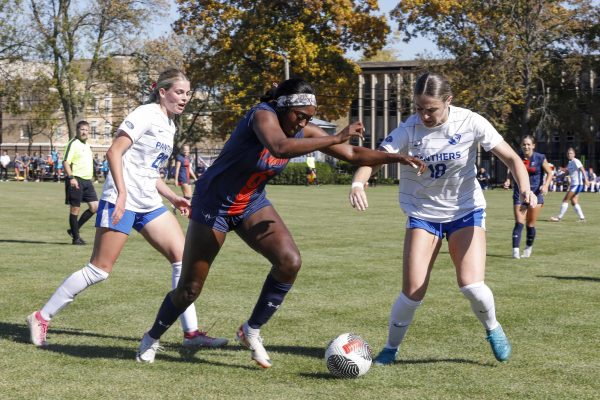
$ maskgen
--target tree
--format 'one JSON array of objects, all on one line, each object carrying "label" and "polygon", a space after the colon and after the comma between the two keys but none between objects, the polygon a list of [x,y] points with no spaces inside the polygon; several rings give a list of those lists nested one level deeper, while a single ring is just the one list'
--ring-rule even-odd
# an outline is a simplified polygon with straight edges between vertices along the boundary
[{"label": "tree", "polygon": [[19,81],[12,73],[11,63],[22,58],[24,51],[30,42],[31,36],[21,18],[22,12],[21,0],[0,0],[0,145],[3,141],[3,110],[9,108],[15,102],[18,97]]},{"label": "tree", "polygon": [[346,50],[363,50],[366,56],[372,55],[382,48],[389,30],[384,16],[373,16],[370,12],[378,9],[377,0],[348,1],[322,0],[301,1],[297,0],[234,0],[217,2],[212,0],[178,0],[181,18],[175,23],[175,31],[192,36],[195,40],[194,56],[188,71],[191,76],[193,85],[201,88],[212,96],[207,101],[205,110],[212,112],[213,133],[223,137],[230,132],[241,115],[272,83],[281,81],[283,76],[284,54],[289,61],[291,76],[299,76],[312,83],[317,91],[319,114],[322,118],[336,119],[346,114],[356,89],[356,76],[359,71],[356,63],[344,57]]},{"label": "tree", "polygon": [[[75,121],[84,110],[91,98],[91,88],[101,80],[103,74],[111,74],[110,52],[122,48],[143,29],[145,23],[160,15],[166,7],[166,0],[98,0],[82,2],[73,2],[69,0],[48,0],[41,2],[37,0],[30,0],[29,5],[34,28],[38,36],[38,54],[52,64],[53,70],[52,74],[53,84],[57,91],[65,117],[70,137],[75,136]],[[89,56],[89,62],[77,61],[84,56]]]},{"label": "tree", "polygon": [[440,49],[453,58],[446,65],[447,74],[452,77],[457,99],[467,106],[472,107],[487,116],[499,129],[509,136],[514,135],[533,134],[539,137],[551,118],[547,95],[549,89],[547,72],[554,61],[582,53],[581,41],[574,40],[595,23],[593,6],[590,0],[555,1],[551,0],[504,0],[480,1],[434,0],[426,2],[418,0],[407,0],[400,3],[391,13],[407,41],[419,34],[432,38]]}]

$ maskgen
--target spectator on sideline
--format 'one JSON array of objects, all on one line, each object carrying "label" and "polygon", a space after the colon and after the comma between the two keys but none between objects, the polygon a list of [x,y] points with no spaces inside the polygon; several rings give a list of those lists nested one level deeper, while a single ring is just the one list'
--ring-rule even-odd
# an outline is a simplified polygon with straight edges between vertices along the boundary
[{"label": "spectator on sideline", "polygon": [[15,180],[18,182],[22,180],[25,180],[25,175],[22,179],[21,177],[21,171],[25,171],[25,169],[22,157],[17,153],[16,152],[14,160]]},{"label": "spectator on sideline", "polygon": [[103,179],[104,177],[104,181],[106,181],[109,171],[109,164],[105,154],[103,157],[103,159],[101,168]]},{"label": "spectator on sideline", "polygon": [[478,179],[480,185],[483,190],[488,190],[490,186],[490,182],[491,178],[489,174],[485,169],[484,167],[480,167],[479,171],[477,174],[477,181]]},{"label": "spectator on sideline", "polygon": [[[484,282],[486,255],[485,213],[486,201],[476,177],[476,158],[479,146],[497,156],[514,174],[520,189],[521,201],[535,207],[537,199],[530,190],[527,172],[519,157],[490,123],[483,117],[467,109],[452,106],[453,93],[449,83],[441,74],[425,73],[417,79],[413,94],[416,113],[410,116],[386,137],[378,149],[383,152],[416,155],[427,163],[428,171],[420,177],[413,169],[400,166],[400,206],[408,217],[404,245],[402,290],[392,306],[389,321],[387,342],[373,362],[380,365],[389,365],[394,363],[405,334],[426,294],[432,268],[441,248],[443,237],[447,239],[449,253],[455,267],[458,286],[471,305],[472,311],[483,326],[495,357],[499,361],[507,361],[511,353],[511,345],[496,317],[494,297],[491,290]],[[373,167],[360,167],[354,175],[350,197],[351,205],[361,211],[367,210],[368,204],[364,186],[373,172]]]},{"label": "spectator on sideline", "polygon": [[94,154],[93,164],[94,168],[94,183],[98,183],[101,175],[102,162],[99,158],[99,156],[97,152],[96,154]]},{"label": "spectator on sideline", "polygon": [[318,185],[318,180],[316,168],[316,162],[313,153],[312,153],[308,155],[307,154],[306,161],[307,166],[306,171],[306,185],[310,185],[313,184]]},{"label": "spectator on sideline", "polygon": [[0,177],[3,181],[7,181],[8,179],[8,167],[10,163],[10,156],[9,156],[7,151],[5,149],[2,154],[2,156],[0,156]]},{"label": "spectator on sideline", "polygon": [[153,362],[160,338],[178,317],[200,294],[212,264],[221,249],[228,232],[235,231],[249,246],[267,259],[271,267],[250,318],[237,329],[236,337],[241,344],[251,350],[251,358],[263,368],[271,368],[271,360],[263,345],[260,330],[280,307],[295,280],[301,266],[301,256],[292,236],[284,222],[266,196],[265,187],[268,181],[283,171],[290,158],[304,155],[317,150],[359,165],[399,162],[424,170],[424,163],[418,159],[397,154],[393,155],[345,143],[352,137],[363,137],[363,123],[355,122],[335,135],[329,135],[316,125],[309,123],[316,112],[317,103],[314,90],[307,82],[293,77],[273,89],[241,119],[217,158],[197,182],[193,197],[191,219],[187,231],[182,276],[178,286],[166,296],[151,329],[143,335],[136,357],[138,361]]},{"label": "spectator on sideline", "polygon": [[585,190],[591,192],[595,192],[597,189],[596,184],[596,180],[597,176],[592,167],[589,167],[587,174],[589,184],[590,185],[586,186]]},{"label": "spectator on sideline", "polygon": [[[70,205],[69,222],[70,227],[67,231],[68,235],[72,237],[72,245],[83,245],[87,243],[80,236],[80,228],[96,213],[98,206],[98,198],[92,180],[94,173],[93,154],[90,146],[87,142],[90,128],[88,121],[78,121],[76,128],[76,136],[67,143],[63,163],[63,167],[67,176],[65,180],[66,190],[66,195],[65,204]],[[88,209],[78,218],[82,201],[88,203]]]}]

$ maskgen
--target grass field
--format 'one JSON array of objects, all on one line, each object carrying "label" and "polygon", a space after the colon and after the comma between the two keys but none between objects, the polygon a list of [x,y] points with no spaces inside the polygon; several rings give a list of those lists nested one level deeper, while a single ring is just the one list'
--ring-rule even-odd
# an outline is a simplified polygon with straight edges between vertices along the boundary
[{"label": "grass field", "polygon": [[[397,205],[397,187],[379,187],[369,190],[370,210],[359,214],[347,205],[347,187],[269,187],[269,196],[293,233],[303,256],[303,270],[283,306],[262,332],[274,365],[270,370],[260,370],[250,359],[250,354],[233,341],[235,330],[249,316],[269,266],[233,234],[229,236],[197,304],[201,324],[212,327],[210,334],[232,338],[226,349],[203,350],[191,356],[180,356],[181,329],[175,325],[161,340],[166,349],[152,365],[138,365],[133,359],[141,335],[150,325],[170,283],[170,266],[136,234],[132,235],[109,280],[86,291],[52,321],[47,349],[41,350],[29,344],[25,317],[44,303],[66,276],[83,266],[91,254],[91,246],[72,246],[66,234],[68,209],[63,203],[63,184],[1,182],[0,189],[0,399],[509,399],[599,399],[600,394],[600,195],[581,194],[581,204],[589,222],[580,225],[571,207],[562,223],[544,222],[558,211],[563,193],[551,193],[543,210],[532,259],[511,259],[512,193],[501,190],[487,191],[488,258],[486,282],[494,292],[498,317],[514,346],[511,361],[501,364],[494,360],[483,330],[457,286],[445,244],[437,261],[428,294],[410,329],[395,366],[372,368],[366,376],[355,380],[338,380],[329,375],[322,357],[328,341],[339,334],[350,330],[363,336],[377,353],[385,341],[389,308],[400,289],[403,230],[405,219]],[[94,230],[91,222],[82,229],[83,238],[92,243]]]}]

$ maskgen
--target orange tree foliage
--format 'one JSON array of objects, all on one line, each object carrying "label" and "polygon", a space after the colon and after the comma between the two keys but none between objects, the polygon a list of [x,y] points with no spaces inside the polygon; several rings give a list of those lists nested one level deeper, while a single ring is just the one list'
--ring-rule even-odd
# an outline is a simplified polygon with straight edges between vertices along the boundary
[{"label": "orange tree foliage", "polygon": [[257,102],[259,97],[274,83],[282,81],[284,76],[284,59],[278,52],[286,52],[289,62],[290,77],[301,77],[311,83],[315,88],[319,105],[318,113],[321,118],[334,119],[346,115],[357,85],[356,76],[359,71],[357,64],[343,56],[347,50],[363,50],[365,55],[372,55],[383,47],[389,28],[384,17],[370,14],[378,9],[377,0],[348,0],[233,0],[227,1],[205,0],[178,0],[180,18],[175,24],[175,31],[195,37],[194,57],[190,60],[188,71],[194,84],[215,96],[211,100],[213,133],[223,138],[231,132],[237,121],[249,107]]},{"label": "orange tree foliage", "polygon": [[538,134],[543,130],[551,127],[547,123],[551,120],[547,94],[549,74],[557,72],[551,67],[556,60],[582,55],[586,47],[583,43],[585,33],[597,17],[597,11],[589,0],[556,1],[552,0],[492,0],[488,1],[472,0],[404,0],[392,11],[392,18],[398,22],[399,28],[407,41],[417,35],[427,36],[435,41],[438,47],[453,59],[444,66],[444,72],[452,79],[457,101],[485,115],[505,134],[517,137],[524,134]]}]

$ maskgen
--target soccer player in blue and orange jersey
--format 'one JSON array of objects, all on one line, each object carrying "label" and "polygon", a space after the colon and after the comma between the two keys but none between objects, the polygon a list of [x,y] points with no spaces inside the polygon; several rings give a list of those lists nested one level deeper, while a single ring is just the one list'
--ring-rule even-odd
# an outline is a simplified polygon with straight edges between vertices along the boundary
[{"label": "soccer player in blue and orange jersey", "polygon": [[[537,206],[534,208],[528,207],[524,209],[521,201],[519,188],[516,182],[513,186],[513,198],[515,223],[512,235],[513,258],[527,258],[531,256],[532,248],[536,234],[536,222],[544,202],[544,197],[547,193],[553,176],[553,172],[544,154],[538,153],[534,151],[536,143],[534,137],[527,135],[522,138],[521,143],[522,153],[521,157],[529,175],[530,187],[537,197]],[[527,233],[526,242],[526,246],[521,256],[520,252],[520,246],[522,231],[525,224]],[[510,169],[503,187],[508,188],[510,187],[511,180]],[[546,176],[544,181],[544,172]]]},{"label": "soccer player in blue and orange jersey", "polygon": [[401,162],[424,171],[424,163],[417,158],[396,154],[389,154],[346,144],[351,137],[362,137],[363,127],[360,122],[353,123],[335,135],[329,135],[309,120],[315,115],[317,106],[315,92],[308,83],[300,79],[289,79],[271,91],[272,95],[251,109],[240,121],[217,159],[198,180],[192,200],[192,214],[186,238],[182,275],[178,287],[165,297],[153,326],[142,338],[137,355],[139,361],[152,362],[161,336],[185,309],[199,296],[211,265],[219,252],[228,232],[235,231],[248,245],[266,258],[271,266],[251,316],[237,331],[237,339],[252,351],[252,359],[263,368],[270,368],[271,361],[262,343],[260,329],[279,308],[294,282],[301,266],[301,256],[289,230],[266,196],[265,187],[268,181],[281,172],[291,158],[319,150],[334,157],[361,165]]}]

